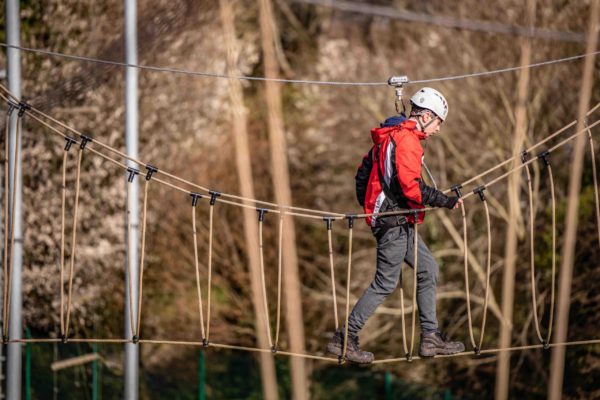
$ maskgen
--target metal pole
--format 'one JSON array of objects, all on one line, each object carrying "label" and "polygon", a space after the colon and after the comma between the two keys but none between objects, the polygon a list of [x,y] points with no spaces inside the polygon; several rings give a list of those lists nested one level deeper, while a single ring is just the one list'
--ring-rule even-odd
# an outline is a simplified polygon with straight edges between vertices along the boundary
[{"label": "metal pole", "polygon": [[199,386],[198,399],[201,400],[206,400],[206,395],[205,384],[206,380],[205,363],[205,357],[204,350],[200,349],[199,365],[198,372]]},{"label": "metal pole", "polygon": [[[10,306],[9,335],[11,339],[22,339],[21,312],[22,305],[21,282],[22,258],[22,214],[21,205],[22,193],[21,154],[15,161],[12,156],[14,152],[18,120],[17,113],[13,113],[10,120],[9,175],[11,177],[16,166],[18,172],[15,187],[11,183],[8,198],[12,199],[11,193],[15,191],[15,213],[12,217],[15,239],[13,253],[13,270],[11,278],[12,282]],[[8,348],[7,375],[7,399],[12,400],[21,400],[21,379],[22,357],[21,343],[9,343]],[[20,35],[19,4],[18,0],[6,0],[5,4],[6,26],[6,41],[8,45],[20,46]],[[21,98],[21,83],[20,50],[12,48],[7,48],[7,64],[8,88],[17,98]]]},{"label": "metal pole", "polygon": [[[95,359],[92,363],[92,400],[99,400],[99,392],[98,388],[99,384],[98,375],[99,363],[98,359]],[[93,351],[94,353],[98,353],[98,345],[99,344],[95,343],[92,345]]]},{"label": "metal pole", "polygon": [[[25,358],[26,362],[25,371],[25,400],[31,400],[31,372],[32,350],[32,343],[26,343],[26,353]],[[30,330],[26,327],[26,335],[27,339],[31,338]]]},{"label": "metal pole", "polygon": [[[128,243],[127,250],[129,254],[128,258],[130,265],[131,277],[126,273],[125,291],[126,295],[125,304],[125,314],[124,325],[125,337],[131,337],[130,314],[137,315],[137,301],[133,301],[132,311],[129,307],[128,279],[132,278],[132,296],[134,300],[138,298],[139,283],[136,278],[138,274],[138,252],[137,248],[138,238],[138,199],[139,195],[138,180],[134,179],[131,183],[124,183],[131,186],[131,195],[128,199],[128,206],[131,224],[127,239]],[[138,159],[138,69],[131,67],[126,67],[126,84],[125,93],[126,113],[125,117],[126,133],[126,149],[128,156]],[[139,344],[127,343],[125,347],[125,388],[124,399],[129,400],[134,400],[138,398],[139,353]],[[137,0],[125,0],[125,41],[126,63],[131,64],[137,64]],[[128,160],[129,167],[136,168],[135,164]]]}]

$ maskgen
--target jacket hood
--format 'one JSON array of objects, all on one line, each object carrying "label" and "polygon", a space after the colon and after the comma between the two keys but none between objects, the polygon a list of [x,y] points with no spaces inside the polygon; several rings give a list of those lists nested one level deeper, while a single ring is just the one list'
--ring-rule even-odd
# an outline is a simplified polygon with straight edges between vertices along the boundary
[{"label": "jacket hood", "polygon": [[371,129],[371,136],[374,144],[377,145],[382,143],[392,132],[396,131],[407,130],[416,135],[419,140],[423,140],[427,138],[426,134],[416,129],[416,122],[411,120],[406,120],[399,125],[389,127],[375,128]]}]

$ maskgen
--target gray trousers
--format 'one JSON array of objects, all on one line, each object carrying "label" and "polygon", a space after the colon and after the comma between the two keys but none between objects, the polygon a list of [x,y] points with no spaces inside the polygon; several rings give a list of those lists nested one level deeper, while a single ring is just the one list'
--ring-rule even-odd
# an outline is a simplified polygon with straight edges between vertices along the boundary
[{"label": "gray trousers", "polygon": [[[372,282],[355,305],[349,317],[348,330],[351,335],[356,335],[376,309],[396,288],[401,276],[401,268],[404,260],[410,267],[414,268],[414,228],[412,224],[403,225],[389,228],[381,227],[372,228],[377,241],[377,263],[375,276]],[[436,313],[436,289],[439,272],[439,267],[430,251],[419,236],[418,241],[417,280],[417,301],[421,331],[432,331],[438,328]]]}]

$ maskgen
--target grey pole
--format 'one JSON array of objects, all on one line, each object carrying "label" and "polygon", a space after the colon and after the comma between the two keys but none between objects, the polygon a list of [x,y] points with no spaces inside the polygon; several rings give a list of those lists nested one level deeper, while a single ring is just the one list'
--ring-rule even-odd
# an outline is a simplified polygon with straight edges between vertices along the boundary
[{"label": "grey pole", "polygon": [[[15,160],[13,156],[16,143],[16,137],[18,120],[17,112],[13,112],[10,121],[9,158],[9,176],[13,176],[15,165],[17,169],[17,180],[13,188],[11,179],[8,197],[12,203],[12,197],[9,193],[16,191],[15,204],[15,214],[12,218],[15,238],[13,253],[13,270],[11,278],[12,282],[10,306],[9,331],[9,339],[22,339],[22,324],[21,311],[22,305],[21,282],[22,260],[22,214],[21,210],[22,190],[21,157]],[[7,373],[7,399],[12,400],[21,400],[21,343],[9,343],[8,348]],[[7,48],[7,66],[8,88],[17,98],[21,99],[21,83],[20,50],[12,48]],[[6,40],[8,45],[20,46],[19,0],[6,0]],[[9,210],[12,210],[12,204],[9,203]]]},{"label": "grey pole", "polygon": [[[137,315],[137,300],[139,289],[139,282],[137,281],[138,271],[138,199],[139,195],[138,178],[125,185],[131,185],[131,195],[128,201],[128,207],[130,211],[130,218],[131,224],[128,237],[128,249],[132,284],[133,310],[129,310],[128,274],[126,274],[125,288],[126,293],[124,326],[126,338],[131,338],[130,313]],[[126,72],[125,98],[126,108],[125,124],[126,128],[126,149],[129,156],[138,159],[138,68],[127,67]],[[139,344],[127,343],[125,347],[125,388],[124,399],[129,400],[134,400],[138,398],[139,360]],[[131,64],[137,64],[137,0],[125,0],[125,41],[126,63]],[[129,160],[128,166],[134,168],[138,166]]]}]

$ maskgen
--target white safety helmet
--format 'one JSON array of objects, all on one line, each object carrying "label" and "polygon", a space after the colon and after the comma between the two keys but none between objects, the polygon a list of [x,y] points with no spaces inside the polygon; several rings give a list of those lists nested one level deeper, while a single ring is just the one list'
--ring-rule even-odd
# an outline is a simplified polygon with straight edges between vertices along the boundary
[{"label": "white safety helmet", "polygon": [[410,100],[412,105],[429,110],[436,114],[444,122],[448,114],[448,105],[446,99],[440,92],[432,88],[424,87],[415,93]]}]

